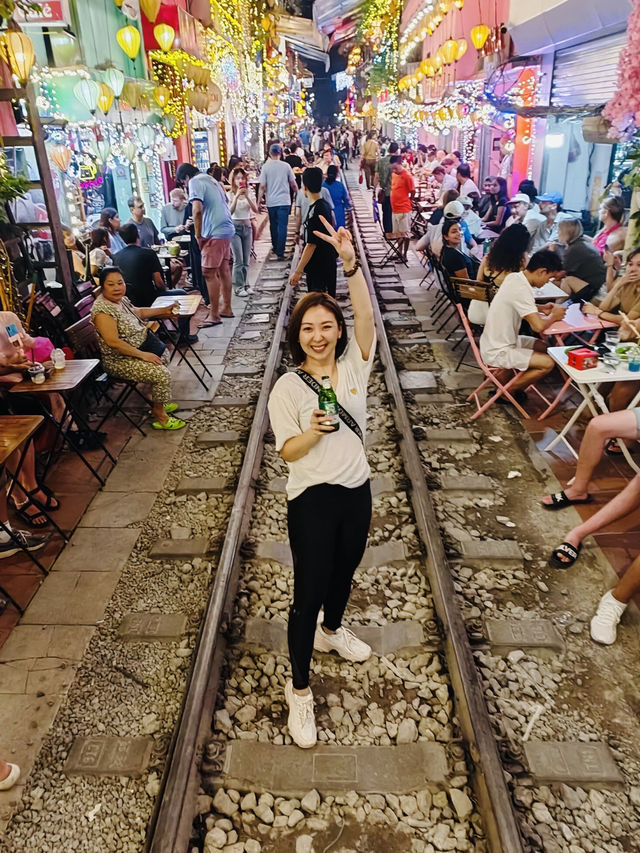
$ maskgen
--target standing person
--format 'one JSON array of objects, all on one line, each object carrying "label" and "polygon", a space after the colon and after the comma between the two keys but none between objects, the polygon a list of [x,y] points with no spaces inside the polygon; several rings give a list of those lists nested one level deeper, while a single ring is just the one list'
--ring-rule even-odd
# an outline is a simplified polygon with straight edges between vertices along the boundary
[{"label": "standing person", "polygon": [[233,274],[232,285],[237,296],[246,297],[249,293],[247,278],[253,240],[253,231],[251,223],[251,212],[258,213],[258,208],[248,188],[247,174],[243,168],[235,168],[231,175],[231,188],[229,194],[229,204],[235,231],[231,244],[231,248],[233,259]]},{"label": "standing person", "polygon": [[413,178],[407,170],[403,168],[401,155],[395,154],[390,157],[390,169],[392,177],[391,198],[393,233],[404,235],[399,247],[402,257],[406,261],[411,232],[411,222],[412,200],[415,189]]},{"label": "standing person", "polygon": [[[192,164],[184,163],[177,168],[176,178],[184,183],[189,193],[189,199],[191,203],[195,234],[201,254],[201,264],[209,295],[209,317],[201,327],[205,328],[220,325],[223,317],[234,317],[231,306],[231,240],[235,232],[225,192],[221,184],[210,176],[202,173]],[[220,309],[220,301],[222,297],[222,313]]]},{"label": "standing person", "polygon": [[[288,638],[293,680],[286,682],[285,695],[289,705],[288,726],[293,741],[302,748],[314,747],[317,737],[309,672],[313,650],[328,652],[332,650],[351,662],[365,661],[372,649],[342,624],[354,573],[365,550],[371,515],[370,473],[364,449],[367,387],[376,347],[373,311],[367,285],[356,259],[350,235],[344,228],[336,232],[325,219],[325,232],[315,235],[340,255],[348,282],[354,317],[354,335],[349,343],[343,314],[337,302],[325,294],[309,293],[294,307],[288,329],[289,347],[301,373],[289,372],[276,382],[267,405],[278,451],[290,468],[287,485],[289,538],[294,564],[294,595],[289,617]],[[326,414],[318,408],[318,389],[323,377],[329,377],[339,402],[344,405],[338,430],[326,423]],[[316,627],[317,615],[324,608],[323,624]]]},{"label": "standing person", "polygon": [[145,205],[142,199],[132,196],[128,202],[131,215],[130,219],[126,224],[135,224],[140,235],[140,245],[145,248],[148,248],[159,243],[160,239],[159,234],[154,222],[150,218],[145,216]]},{"label": "standing person", "polygon": [[316,155],[320,152],[323,142],[323,138],[319,128],[315,126],[313,136],[311,142],[311,149],[312,153]]},{"label": "standing person", "polygon": [[185,209],[187,205],[187,196],[183,189],[177,187],[170,191],[170,203],[164,206],[161,215],[161,230],[167,240],[172,240],[175,236],[186,234],[191,224],[189,220],[185,220]]},{"label": "standing person", "polygon": [[303,128],[299,133],[299,137],[304,149],[308,150],[310,142],[311,136],[310,132],[307,128]]},{"label": "standing person", "polygon": [[326,291],[335,299],[336,289],[336,253],[331,242],[322,239],[318,232],[328,234],[325,223],[332,220],[331,209],[322,196],[322,171],[316,167],[310,167],[303,174],[303,189],[310,203],[308,214],[303,224],[305,245],[296,269],[291,276],[290,283],[294,286],[298,285],[302,274],[306,269],[307,287],[309,291]]},{"label": "standing person", "polygon": [[110,247],[112,255],[125,248],[125,244],[120,235],[119,231],[121,227],[121,220],[117,210],[111,207],[105,207],[101,212],[98,225],[105,228],[109,231],[110,239]]},{"label": "standing person", "polygon": [[269,158],[263,166],[260,175],[258,208],[265,197],[269,218],[271,239],[273,252],[280,261],[284,259],[289,214],[291,209],[291,194],[297,195],[297,186],[294,174],[290,165],[280,159],[282,152],[282,147],[275,143],[269,150]]},{"label": "standing person", "polygon": [[378,188],[378,194],[377,201],[382,207],[382,220],[385,233],[391,233],[393,229],[391,202],[391,188],[392,176],[390,168],[390,162],[391,156],[397,154],[399,147],[397,142],[391,140],[388,150],[388,154],[378,160],[376,170],[374,181],[374,186]]},{"label": "standing person", "polygon": [[108,229],[101,227],[97,227],[90,232],[89,254],[90,271],[92,275],[97,275],[101,268],[111,263],[110,236]]},{"label": "standing person", "polygon": [[376,165],[379,152],[379,148],[378,143],[375,138],[375,131],[370,131],[367,135],[366,141],[362,147],[362,166],[365,176],[367,189],[371,188],[373,184],[373,177],[375,173]]},{"label": "standing person", "polygon": [[327,174],[323,186],[327,188],[331,196],[335,221],[335,228],[346,227],[346,212],[351,209],[348,193],[343,183],[338,180],[338,168],[334,165],[330,165],[327,170]]}]

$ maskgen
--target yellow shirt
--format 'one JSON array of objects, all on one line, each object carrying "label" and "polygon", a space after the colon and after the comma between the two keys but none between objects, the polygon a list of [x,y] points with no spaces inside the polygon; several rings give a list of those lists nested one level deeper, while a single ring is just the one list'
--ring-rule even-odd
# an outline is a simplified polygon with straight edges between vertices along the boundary
[{"label": "yellow shirt", "polygon": [[373,139],[368,139],[365,143],[362,150],[362,155],[363,159],[368,160],[375,160],[378,155],[379,149],[377,141]]}]

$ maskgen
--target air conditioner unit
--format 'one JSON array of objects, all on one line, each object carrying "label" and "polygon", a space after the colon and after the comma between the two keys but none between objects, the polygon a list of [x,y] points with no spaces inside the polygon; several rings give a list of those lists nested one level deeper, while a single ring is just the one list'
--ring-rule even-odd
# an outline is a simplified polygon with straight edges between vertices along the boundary
[{"label": "air conditioner unit", "polygon": [[593,116],[588,116],[583,119],[582,126],[582,132],[584,140],[589,143],[606,144],[615,144],[618,140],[608,135],[611,128],[611,123],[600,114]]}]

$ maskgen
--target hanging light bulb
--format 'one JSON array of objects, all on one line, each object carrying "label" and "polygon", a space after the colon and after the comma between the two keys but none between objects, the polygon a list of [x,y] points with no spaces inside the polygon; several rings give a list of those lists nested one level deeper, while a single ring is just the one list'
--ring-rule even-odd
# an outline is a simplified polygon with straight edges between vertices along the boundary
[{"label": "hanging light bulb", "polygon": [[30,71],[33,66],[35,57],[33,44],[30,38],[24,33],[12,30],[6,30],[2,38],[2,43],[12,74],[16,76],[23,86],[29,78]]},{"label": "hanging light bulb", "polygon": [[166,52],[172,47],[175,36],[175,31],[173,27],[166,23],[164,24],[159,24],[154,27],[154,36],[161,49]]},{"label": "hanging light bulb", "polygon": [[110,109],[114,99],[114,93],[110,86],[105,83],[99,83],[100,93],[97,101],[97,105],[101,112],[106,116]]},{"label": "hanging light bulb", "polygon": [[120,98],[125,81],[125,77],[122,71],[116,68],[108,68],[104,73],[104,78],[105,82],[112,90],[116,98]]},{"label": "hanging light bulb", "polygon": [[456,57],[456,61],[460,60],[465,54],[468,48],[468,45],[466,39],[459,39],[458,42],[458,47]]},{"label": "hanging light bulb", "polygon": [[131,24],[118,30],[116,34],[116,38],[119,45],[125,54],[133,61],[137,55],[140,47],[140,33],[138,29]]},{"label": "hanging light bulb", "polygon": [[52,148],[49,153],[49,158],[61,171],[66,172],[71,160],[72,154],[71,149],[64,145],[60,144]]},{"label": "hanging light bulb", "polygon": [[456,59],[458,47],[458,42],[450,38],[441,46],[442,56],[445,64],[452,64]]},{"label": "hanging light bulb", "polygon": [[86,79],[77,83],[74,87],[73,91],[76,98],[93,116],[97,106],[98,99],[101,93],[99,84],[93,80]]},{"label": "hanging light bulb", "polygon": [[482,49],[490,33],[490,30],[488,26],[483,23],[472,28],[470,32],[470,36],[475,48],[478,50]]},{"label": "hanging light bulb", "polygon": [[165,85],[160,85],[153,88],[153,96],[157,104],[163,109],[170,99],[170,90]]},{"label": "hanging light bulb", "polygon": [[443,15],[445,15],[449,12],[451,5],[451,0],[440,0],[438,6]]}]

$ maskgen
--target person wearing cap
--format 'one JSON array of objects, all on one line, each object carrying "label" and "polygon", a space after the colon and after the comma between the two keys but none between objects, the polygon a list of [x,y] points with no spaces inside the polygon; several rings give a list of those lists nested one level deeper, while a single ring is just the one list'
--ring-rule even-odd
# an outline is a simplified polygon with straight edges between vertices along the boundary
[{"label": "person wearing cap", "polygon": [[518,187],[518,193],[526,194],[530,202],[530,206],[525,216],[523,223],[532,233],[538,224],[545,220],[545,216],[541,214],[537,199],[539,193],[533,181],[529,179],[522,180]]},{"label": "person wearing cap", "polygon": [[465,163],[460,163],[457,168],[456,172],[456,176],[458,184],[458,190],[461,196],[467,197],[477,201],[480,199],[480,192],[477,186],[471,177],[471,173],[469,165]]},{"label": "person wearing cap", "polygon": [[463,205],[464,211],[462,217],[462,221],[467,227],[471,236],[475,239],[481,236],[483,226],[481,218],[473,209],[473,201],[471,198],[464,196],[459,196],[459,202]]},{"label": "person wearing cap", "polygon": [[544,221],[539,223],[532,237],[531,250],[535,252],[539,249],[547,247],[551,244],[555,244],[558,239],[558,224],[556,221],[562,205],[562,195],[556,191],[551,191],[537,197],[541,214],[545,217]]},{"label": "person wearing cap", "polygon": [[269,219],[271,240],[274,253],[279,260],[284,259],[289,214],[291,209],[291,193],[296,197],[298,189],[293,171],[289,164],[280,159],[283,148],[278,144],[272,144],[269,150],[269,157],[261,169],[258,200],[258,208],[265,197]]},{"label": "person wearing cap", "polygon": [[[524,193],[516,193],[513,197],[509,199],[510,215],[505,224],[505,228],[515,224],[524,224],[524,220],[531,206],[531,202],[529,196]],[[530,232],[532,236],[536,227],[532,222]]]}]

